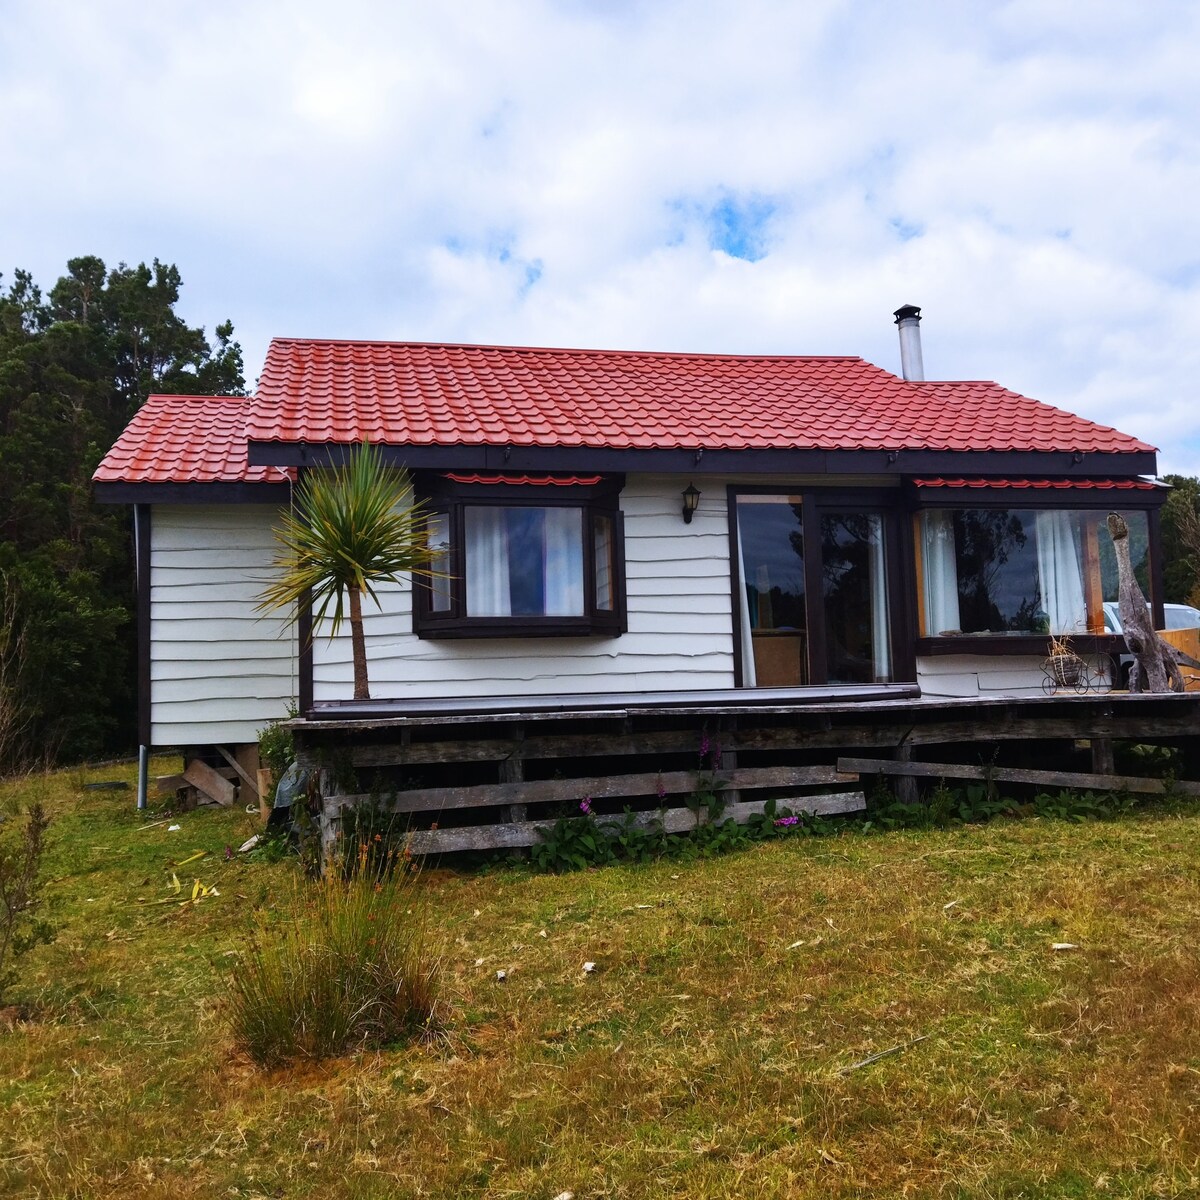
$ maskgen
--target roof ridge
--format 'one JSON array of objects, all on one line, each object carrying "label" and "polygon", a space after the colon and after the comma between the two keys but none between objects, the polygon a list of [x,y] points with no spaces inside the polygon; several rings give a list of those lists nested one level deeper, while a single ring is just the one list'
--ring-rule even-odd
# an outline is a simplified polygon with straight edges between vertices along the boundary
[{"label": "roof ridge", "polygon": [[752,354],[748,353],[626,349],[527,345],[520,346],[488,343],[461,343],[374,339],[284,337],[271,337],[271,344],[330,346],[370,346],[458,350],[472,350],[524,354],[596,355],[610,357],[683,358],[691,359],[744,361],[749,360],[835,362],[859,362],[890,374],[883,368],[857,355],[786,354],[780,353]]},{"label": "roof ridge", "polygon": [[253,398],[248,395],[239,396],[207,395],[187,393],[151,393],[147,398],[145,404],[153,400],[194,400],[244,403]]}]

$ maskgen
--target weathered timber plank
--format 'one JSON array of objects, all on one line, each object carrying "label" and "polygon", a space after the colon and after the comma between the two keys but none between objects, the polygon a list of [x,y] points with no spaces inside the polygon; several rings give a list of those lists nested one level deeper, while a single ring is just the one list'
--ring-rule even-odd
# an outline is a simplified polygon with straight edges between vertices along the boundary
[{"label": "weathered timber plank", "polygon": [[[1147,794],[1161,794],[1166,790],[1162,780],[1099,774],[1043,771],[1012,768],[986,768],[960,764],[944,764],[917,762],[908,763],[877,759],[840,757],[837,762],[840,769],[857,771],[863,774],[899,775],[980,780],[989,779],[1001,782],[1013,782],[1088,789],[1104,791],[1123,790]],[[1172,785],[1176,791],[1189,795],[1200,795],[1200,783],[1177,781]]]},{"label": "weathered timber plank", "polygon": [[188,782],[182,774],[155,777],[155,783],[156,791],[160,794],[168,794],[173,793],[184,787],[188,786]]},{"label": "weathered timber plank", "polygon": [[382,796],[355,794],[329,797],[329,802],[344,807],[379,801],[388,811],[403,812],[437,811],[502,804],[571,801],[587,796],[593,799],[647,795],[692,793],[711,780],[730,788],[792,787],[813,784],[854,783],[858,776],[826,766],[744,768],[716,773],[715,777],[703,772],[652,772],[632,775],[419,789]]},{"label": "weathered timber plank", "polygon": [[[919,724],[853,724],[822,729],[799,724],[785,728],[743,729],[725,735],[725,748],[731,751],[782,751],[857,746],[886,747],[895,746],[906,733],[912,746],[974,740],[1048,740],[1095,737],[1162,739],[1200,733],[1200,713],[1156,718],[1081,713],[1079,717],[979,720],[978,714],[964,712],[961,720]],[[695,729],[626,735],[617,733],[527,736],[522,745],[522,756],[527,760],[543,758],[602,757],[696,751],[698,738]],[[513,752],[513,742],[507,739],[471,739],[456,733],[455,738],[407,745],[392,743],[350,747],[351,761],[356,768],[503,760]]]},{"label": "weathered timber plank", "polygon": [[183,778],[191,785],[217,803],[223,806],[229,806],[233,804],[236,793],[234,785],[211,767],[199,760],[192,760],[183,773]]},{"label": "weathered timber plank", "polygon": [[[416,831],[409,835],[409,850],[417,855],[463,851],[526,847],[540,843],[543,832],[553,829],[554,821],[526,821],[474,827]],[[787,803],[792,810],[827,815],[859,811],[866,807],[863,792],[848,792],[819,796],[798,797]],[[661,820],[664,830],[669,833],[686,832],[696,827],[697,816],[685,808],[674,808],[658,812],[633,814],[634,823],[641,828],[647,828]],[[763,812],[765,802],[744,802],[728,806],[717,820],[733,819],[740,824],[746,822],[751,815]],[[597,817],[597,824],[615,825],[625,821],[624,817]]]},{"label": "weathered timber plank", "polygon": [[256,782],[238,761],[235,756],[222,746],[218,745],[216,748],[218,752],[237,773],[254,794],[255,799],[261,799]]}]

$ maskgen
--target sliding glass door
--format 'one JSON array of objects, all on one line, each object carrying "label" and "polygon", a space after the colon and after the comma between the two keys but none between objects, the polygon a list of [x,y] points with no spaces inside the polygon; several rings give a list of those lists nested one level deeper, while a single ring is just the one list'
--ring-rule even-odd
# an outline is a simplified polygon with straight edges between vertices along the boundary
[{"label": "sliding glass door", "polygon": [[870,683],[893,679],[888,576],[888,515],[882,511],[866,511],[820,499],[815,495],[738,493],[734,508],[739,586],[737,601],[742,684],[746,686],[801,686],[812,683]]}]

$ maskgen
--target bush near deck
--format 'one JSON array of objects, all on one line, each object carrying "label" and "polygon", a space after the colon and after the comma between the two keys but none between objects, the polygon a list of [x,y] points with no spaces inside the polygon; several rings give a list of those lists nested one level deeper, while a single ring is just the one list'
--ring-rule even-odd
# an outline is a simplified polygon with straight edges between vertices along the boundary
[{"label": "bush near deck", "polygon": [[327,1062],[263,1071],[235,1050],[222,1009],[225,966],[242,947],[252,915],[264,920],[292,882],[293,863],[224,858],[255,828],[245,813],[202,811],[155,823],[134,814],[129,795],[80,791],[114,769],[5,784],[51,811],[45,906],[60,935],[25,958],[15,994],[31,1015],[0,1035],[0,1193],[43,1197],[266,1196],[593,1197],[1059,1196],[1188,1194],[1200,1187],[1200,816],[1165,808],[1083,823],[1040,817],[975,826],[777,840],[718,858],[549,875],[509,869],[459,874],[439,868],[423,875],[432,940],[441,946],[445,1038]]}]

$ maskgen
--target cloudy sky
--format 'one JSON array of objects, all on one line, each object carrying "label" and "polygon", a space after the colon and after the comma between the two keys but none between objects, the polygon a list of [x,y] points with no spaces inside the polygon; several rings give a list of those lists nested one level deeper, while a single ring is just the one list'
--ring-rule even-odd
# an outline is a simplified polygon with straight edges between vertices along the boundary
[{"label": "cloudy sky", "polygon": [[984,378],[1121,428],[1161,447],[1160,470],[1200,474],[1200,4],[1149,0],[939,0],[739,0],[444,0],[440,3],[288,0],[5,0],[0,56],[0,272],[24,266],[47,288],[74,255],[99,254],[107,263],[170,260],[184,276],[183,315],[206,328],[231,317],[253,382],[271,335],[314,336],[763,353],[856,354],[898,371],[893,309],[906,302],[922,305],[925,365],[929,378]]}]

